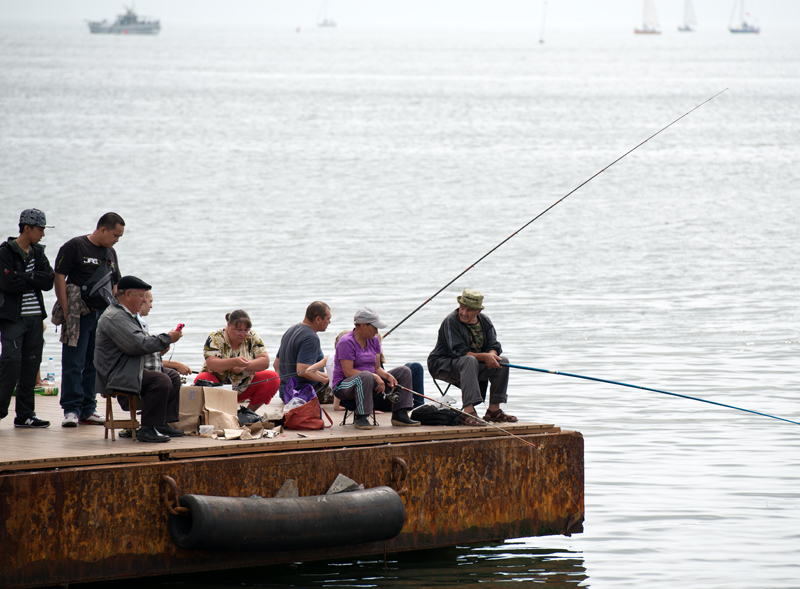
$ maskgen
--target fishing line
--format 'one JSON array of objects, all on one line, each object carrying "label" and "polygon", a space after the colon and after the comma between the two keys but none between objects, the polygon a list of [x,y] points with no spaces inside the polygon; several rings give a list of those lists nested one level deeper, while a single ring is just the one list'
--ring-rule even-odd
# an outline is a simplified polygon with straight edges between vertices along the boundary
[{"label": "fishing line", "polygon": [[644,390],[707,403],[727,408],[745,412],[794,424],[800,426],[800,422],[793,421],[788,419],[730,405],[696,397],[630,384],[598,378],[563,372],[536,368],[511,364],[504,364],[500,364],[512,368],[564,376],[600,382]]},{"label": "fishing line", "polygon": [[673,125],[727,90],[726,88],[707,99],[668,124],[632,148],[590,177],[530,220],[479,258],[411,312],[381,337],[385,338],[423,307],[475,266],[519,233],[585,185],[631,153]]},{"label": "fishing line", "polygon": [[[306,373],[319,371],[321,368],[317,363],[302,371],[284,374],[284,377],[298,376]],[[245,385],[240,385],[231,387],[236,390],[245,389],[251,385],[256,384],[273,381],[281,378],[281,376],[277,376],[257,381],[253,381]]]},{"label": "fishing line", "polygon": [[525,440],[519,436],[508,431],[492,422],[489,422],[477,416],[477,414],[472,414],[451,406],[443,402],[424,395],[397,383],[396,387],[407,391],[415,395],[453,410],[465,416],[476,419],[485,425],[494,427],[504,433],[519,440],[525,444],[534,448],[537,448],[537,446]]},{"label": "fishing line", "polygon": [[[325,356],[324,358],[302,371],[289,373],[282,375],[285,377],[297,376],[303,374],[311,372],[317,372],[325,366],[330,356]],[[231,386],[235,390],[245,389],[251,385],[268,382],[281,378],[280,374],[279,376],[267,378],[262,380],[254,381],[250,382],[246,385]],[[212,383],[212,385],[218,386],[222,386],[224,383]]]},{"label": "fishing line", "polygon": [[[585,517],[583,512],[580,507],[555,471],[550,466],[548,462],[542,454],[541,447],[528,441],[517,435],[499,426],[492,422],[489,422],[479,417],[475,414],[465,412],[436,399],[432,398],[401,385],[397,383],[396,387],[407,391],[424,399],[431,401],[468,417],[476,419],[486,425],[494,427],[503,433],[516,439],[530,447],[535,449],[548,469],[556,480],[558,480],[570,500],[576,508],[581,518]],[[567,525],[568,530],[573,525]]]}]

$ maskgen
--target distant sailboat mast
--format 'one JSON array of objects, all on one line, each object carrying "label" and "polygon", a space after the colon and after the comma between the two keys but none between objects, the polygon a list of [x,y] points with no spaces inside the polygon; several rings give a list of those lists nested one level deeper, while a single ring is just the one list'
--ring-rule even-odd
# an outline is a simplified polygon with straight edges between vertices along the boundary
[{"label": "distant sailboat mast", "polygon": [[542,19],[541,32],[540,36],[539,43],[544,43],[544,37],[545,23],[547,3],[547,0],[543,0],[543,6]]},{"label": "distant sailboat mast", "polygon": [[678,27],[678,31],[689,32],[694,31],[697,24],[697,20],[692,0],[685,0],[684,5],[684,14],[683,25]]},{"label": "distant sailboat mast", "polygon": [[327,0],[323,0],[322,11],[322,18],[318,22],[318,27],[335,27],[337,23],[333,20],[328,18],[328,4]]},{"label": "distant sailboat mast", "polygon": [[[732,33],[753,33],[757,34],[760,32],[760,28],[754,24],[750,22],[749,23],[746,17],[750,15],[745,12],[744,4],[744,0],[737,0],[735,1],[731,17],[731,23],[728,30]],[[739,8],[739,18],[736,25],[733,24],[737,7]]]},{"label": "distant sailboat mast", "polygon": [[661,34],[660,27],[656,10],[655,5],[653,0],[644,0],[643,13],[643,23],[642,28],[635,28],[634,32],[637,34]]}]

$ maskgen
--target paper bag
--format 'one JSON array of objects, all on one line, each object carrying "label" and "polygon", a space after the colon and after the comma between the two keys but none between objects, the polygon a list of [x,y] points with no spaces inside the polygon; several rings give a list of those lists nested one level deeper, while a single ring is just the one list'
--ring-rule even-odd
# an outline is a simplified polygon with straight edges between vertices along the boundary
[{"label": "paper bag", "polygon": [[234,390],[217,387],[204,387],[203,424],[212,425],[217,429],[240,429],[240,424],[237,415],[237,394]]},{"label": "paper bag", "polygon": [[174,427],[183,431],[184,433],[191,434],[197,433],[204,405],[204,391],[203,387],[191,386],[182,386],[180,390],[179,421],[171,424]]}]

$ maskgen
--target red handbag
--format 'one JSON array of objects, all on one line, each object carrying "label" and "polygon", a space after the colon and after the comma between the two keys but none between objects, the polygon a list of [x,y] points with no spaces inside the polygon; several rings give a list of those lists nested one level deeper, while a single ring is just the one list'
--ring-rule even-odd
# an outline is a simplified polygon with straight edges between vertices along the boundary
[{"label": "red handbag", "polygon": [[[329,415],[321,408],[318,398],[314,398],[300,406],[292,409],[285,413],[284,418],[284,428],[294,430],[321,430],[326,427],[331,427],[333,423]],[[323,413],[331,425],[326,426],[321,418]]]}]

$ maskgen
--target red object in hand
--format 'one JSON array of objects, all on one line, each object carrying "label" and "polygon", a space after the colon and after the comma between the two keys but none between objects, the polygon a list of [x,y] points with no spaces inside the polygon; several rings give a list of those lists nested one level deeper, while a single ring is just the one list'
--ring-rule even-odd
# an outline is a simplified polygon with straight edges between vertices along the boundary
[{"label": "red object in hand", "polygon": [[177,325],[176,330],[177,331],[182,331],[183,327],[184,329],[184,325],[185,324],[181,323]]}]

